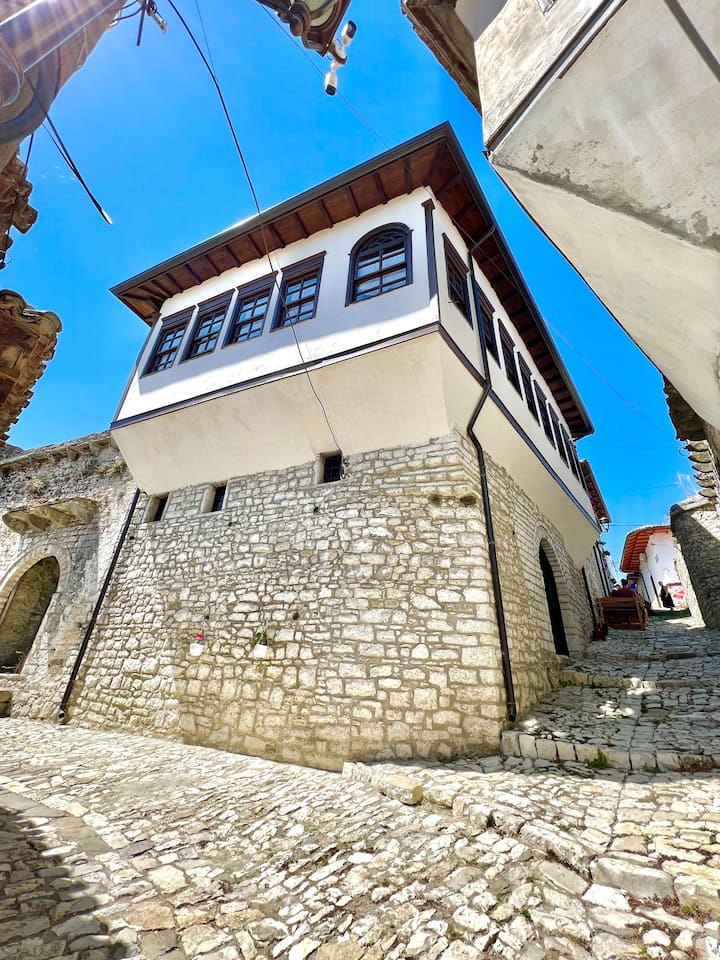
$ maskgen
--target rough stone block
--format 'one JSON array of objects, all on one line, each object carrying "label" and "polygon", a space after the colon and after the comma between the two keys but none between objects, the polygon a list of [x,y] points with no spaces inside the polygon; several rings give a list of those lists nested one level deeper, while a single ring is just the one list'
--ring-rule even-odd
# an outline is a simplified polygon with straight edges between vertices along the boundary
[{"label": "rough stone block", "polygon": [[622,860],[602,857],[591,866],[592,879],[597,883],[622,889],[640,899],[653,899],[674,898],[675,893],[672,878],[663,871],[628,860]]}]

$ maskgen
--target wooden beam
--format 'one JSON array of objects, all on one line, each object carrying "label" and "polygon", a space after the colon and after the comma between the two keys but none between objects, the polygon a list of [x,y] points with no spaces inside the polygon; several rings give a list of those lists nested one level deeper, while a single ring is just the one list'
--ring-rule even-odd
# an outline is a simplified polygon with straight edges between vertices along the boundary
[{"label": "wooden beam", "polygon": [[319,207],[329,228],[335,225],[335,223],[329,212],[325,203],[324,199],[321,198],[319,201]]},{"label": "wooden beam", "polygon": [[347,189],[347,193],[349,194],[354,213],[356,217],[360,215],[360,209],[358,205],[354,194],[352,188],[352,186],[348,183]]},{"label": "wooden beam", "polygon": [[445,185],[437,191],[436,195],[438,200],[441,200],[444,195],[455,187],[458,183],[463,181],[465,176],[459,171],[455,176],[445,183]]},{"label": "wooden beam", "polygon": [[299,212],[295,212],[294,216],[300,227],[301,232],[304,239],[306,239],[310,236],[301,217],[300,216]]},{"label": "wooden beam", "polygon": [[383,186],[378,172],[373,172],[373,179],[383,204],[387,204],[388,198]]}]

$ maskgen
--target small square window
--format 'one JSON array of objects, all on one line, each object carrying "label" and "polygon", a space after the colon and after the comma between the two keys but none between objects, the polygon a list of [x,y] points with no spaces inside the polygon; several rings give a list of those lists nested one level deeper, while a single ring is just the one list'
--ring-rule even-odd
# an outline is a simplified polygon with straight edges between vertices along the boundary
[{"label": "small square window", "polygon": [[284,272],[278,305],[272,329],[290,326],[313,318],[316,312],[323,259],[313,258],[309,261],[295,265]]},{"label": "small square window", "polygon": [[170,318],[163,323],[150,359],[144,372],[146,374],[157,372],[168,369],[172,366],[176,358],[185,333],[190,316],[189,312],[180,317]]},{"label": "small square window", "polygon": [[146,522],[157,522],[162,519],[166,509],[169,495],[163,495],[154,497],[153,497],[149,504],[146,516]]},{"label": "small square window", "polygon": [[468,322],[472,326],[467,279],[468,270],[446,237],[445,240],[446,267],[449,299],[460,311]]},{"label": "small square window", "polygon": [[343,456],[341,452],[331,453],[321,456],[321,483],[328,483],[336,482],[342,479],[344,474],[343,461]]},{"label": "small square window", "polygon": [[200,306],[195,322],[191,340],[185,354],[185,359],[187,359],[211,353],[216,347],[220,332],[224,322],[231,296],[227,294],[221,298]]},{"label": "small square window", "polygon": [[267,278],[239,290],[232,321],[225,344],[231,344],[245,341],[261,336],[269,306],[274,282],[273,278]]},{"label": "small square window", "polygon": [[226,496],[227,484],[214,486],[212,496],[209,508],[209,512],[218,512],[222,510]]}]

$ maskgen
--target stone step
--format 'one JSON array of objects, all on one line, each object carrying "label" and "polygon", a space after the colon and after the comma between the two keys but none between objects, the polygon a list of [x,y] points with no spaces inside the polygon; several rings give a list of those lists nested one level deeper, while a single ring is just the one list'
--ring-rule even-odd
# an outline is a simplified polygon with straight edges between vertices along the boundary
[{"label": "stone step", "polygon": [[607,672],[607,665],[598,665],[598,671],[590,671],[586,669],[568,668],[560,670],[560,682],[566,685],[614,688],[647,692],[656,690],[707,687],[720,687],[720,672],[709,676],[689,676],[682,678],[672,678],[654,679]]},{"label": "stone step", "polygon": [[[348,762],[343,766],[342,777],[363,782],[383,793],[389,793],[383,786],[396,781],[403,781],[403,790],[412,789],[412,799],[397,797],[404,803],[415,803],[418,796],[425,803],[447,809],[463,826],[469,840],[486,831],[493,831],[530,850],[546,881],[563,894],[572,893],[576,896],[611,908],[613,897],[630,897],[639,902],[639,910],[662,915],[663,923],[676,920],[665,912],[675,903],[692,911],[700,910],[714,919],[720,918],[720,871],[702,865],[688,864],[648,864],[646,859],[633,854],[607,850],[605,846],[579,837],[565,827],[542,816],[540,807],[529,804],[525,796],[512,797],[504,793],[496,801],[492,794],[479,801],[468,784],[475,783],[482,773],[469,773],[461,765],[455,778],[448,767],[439,778],[432,768],[425,770],[416,764],[409,768],[400,764]],[[690,913],[679,922],[690,925]],[[512,738],[516,731],[506,731]]]},{"label": "stone step", "polygon": [[578,742],[548,735],[537,736],[518,730],[505,730],[502,735],[501,748],[504,755],[568,764],[579,764],[595,769],[611,768],[622,772],[649,773],[661,772],[676,773],[688,773],[707,772],[720,768],[720,755],[707,755],[690,751],[684,752],[658,751],[653,749],[641,750],[623,750],[603,742]]}]

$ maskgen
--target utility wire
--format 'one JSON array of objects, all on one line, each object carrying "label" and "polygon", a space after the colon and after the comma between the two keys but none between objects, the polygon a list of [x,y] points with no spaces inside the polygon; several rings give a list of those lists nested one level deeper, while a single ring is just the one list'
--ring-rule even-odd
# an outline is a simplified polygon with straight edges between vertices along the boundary
[{"label": "utility wire", "polygon": [[[241,147],[221,88],[214,70],[199,44],[192,30],[173,0],[167,0],[186,32],[202,61],[213,83],[218,97],[250,190],[259,221],[265,254],[273,274],[273,282],[279,294],[280,290],[277,278],[277,272],[270,256],[264,223],[256,190]],[[304,372],[313,393],[322,411],[326,424],[338,450],[343,450],[331,424],[327,410],[315,387],[308,368],[308,361],[304,356],[301,349],[294,323],[290,323],[297,350],[302,363]]]}]

